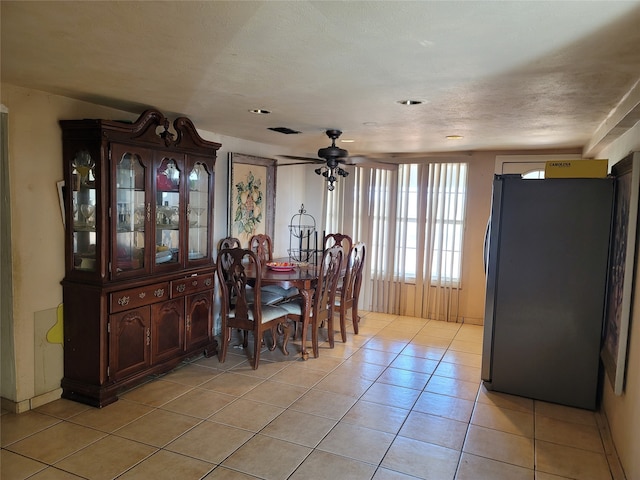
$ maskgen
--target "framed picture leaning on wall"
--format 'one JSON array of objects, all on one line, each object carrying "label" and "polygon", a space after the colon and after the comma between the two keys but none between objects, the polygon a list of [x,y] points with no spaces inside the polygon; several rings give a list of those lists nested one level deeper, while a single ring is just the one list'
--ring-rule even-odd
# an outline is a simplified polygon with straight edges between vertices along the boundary
[{"label": "framed picture leaning on wall", "polygon": [[624,390],[624,383],[628,342],[629,324],[632,313],[631,309],[634,285],[634,275],[637,255],[636,244],[640,182],[640,151],[629,155],[614,165],[611,172],[616,179],[616,186],[613,227],[611,238],[607,300],[605,315],[605,323],[604,340],[601,352],[601,357],[615,394],[620,396]]},{"label": "framed picture leaning on wall", "polygon": [[246,246],[250,237],[255,234],[261,233],[266,234],[273,238],[275,218],[276,160],[230,152],[228,156],[228,174],[229,178],[228,189],[228,235],[237,238]]}]

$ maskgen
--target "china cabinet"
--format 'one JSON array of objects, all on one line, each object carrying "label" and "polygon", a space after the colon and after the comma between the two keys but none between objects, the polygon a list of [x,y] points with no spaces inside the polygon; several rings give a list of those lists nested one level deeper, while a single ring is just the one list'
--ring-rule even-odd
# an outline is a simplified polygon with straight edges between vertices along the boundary
[{"label": "china cabinet", "polygon": [[108,120],[62,120],[65,220],[65,276],[63,280],[64,324],[64,377],[62,381],[63,397],[102,407],[116,400],[119,392],[142,381],[149,375],[168,371],[185,358],[203,353],[208,356],[216,353],[217,344],[213,336],[214,267],[212,249],[214,165],[220,144],[201,139],[190,119],[181,116],[171,124],[163,114],[155,110],[147,110],[134,123]]}]

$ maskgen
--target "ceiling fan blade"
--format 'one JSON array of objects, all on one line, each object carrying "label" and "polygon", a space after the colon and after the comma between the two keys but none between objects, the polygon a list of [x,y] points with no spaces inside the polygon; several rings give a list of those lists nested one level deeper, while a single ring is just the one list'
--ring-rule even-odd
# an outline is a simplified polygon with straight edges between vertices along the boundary
[{"label": "ceiling fan blade", "polygon": [[381,168],[388,168],[388,166],[397,166],[399,162],[392,161],[388,161],[388,159],[358,155],[354,155],[347,160],[346,165],[353,165],[357,166],[360,165],[373,166],[377,166]]},{"label": "ceiling fan blade", "polygon": [[325,161],[319,158],[307,157],[288,155],[277,155],[277,156],[285,159],[302,161],[310,163],[325,163]]},{"label": "ceiling fan blade", "polygon": [[470,156],[472,152],[464,151],[454,151],[450,152],[394,152],[370,154],[365,157],[373,161],[382,162],[393,164],[410,163],[409,160],[415,160],[426,159],[435,160],[440,159],[444,160],[454,158]]},{"label": "ceiling fan blade", "polygon": [[[317,162],[301,161],[297,162],[281,163],[279,163],[275,166],[280,167],[292,166],[301,165],[312,165],[317,164]],[[319,163],[323,163],[325,162],[321,162]]]}]

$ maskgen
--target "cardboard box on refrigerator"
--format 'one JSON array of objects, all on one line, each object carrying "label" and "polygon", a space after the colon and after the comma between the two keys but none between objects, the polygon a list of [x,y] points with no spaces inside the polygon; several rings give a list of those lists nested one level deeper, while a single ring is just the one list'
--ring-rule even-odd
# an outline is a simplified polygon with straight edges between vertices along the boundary
[{"label": "cardboard box on refrigerator", "polygon": [[547,161],[545,165],[545,178],[606,178],[608,170],[608,159],[586,159],[584,160],[567,160]]}]

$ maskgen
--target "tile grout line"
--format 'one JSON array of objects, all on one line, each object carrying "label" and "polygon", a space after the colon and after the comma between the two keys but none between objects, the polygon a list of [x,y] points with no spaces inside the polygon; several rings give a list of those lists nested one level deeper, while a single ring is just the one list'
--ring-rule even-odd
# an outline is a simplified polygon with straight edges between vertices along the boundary
[{"label": "tile grout line", "polygon": [[[103,432],[99,430],[101,433],[105,433],[105,436],[109,435],[113,435],[122,438],[126,437],[120,437],[117,433],[117,431],[132,423],[141,418],[153,412],[153,411],[162,410],[162,406],[184,395],[190,391],[191,391],[199,386],[187,385],[192,388],[186,392],[185,392],[173,399],[169,400],[163,404],[157,406],[153,406],[153,409],[143,415],[120,427],[112,432]],[[326,372],[323,378],[325,378],[333,372],[340,366],[342,365],[358,351],[360,351],[373,337],[374,339],[377,334],[368,340],[361,345],[360,347],[347,357],[342,359],[342,361],[332,369]],[[433,371],[429,376],[429,380],[425,383],[425,387],[421,388],[421,392],[425,391],[424,389],[428,383],[431,378],[433,377],[434,373],[442,361],[445,355],[449,348],[454,337],[450,341],[446,350],[445,348],[445,353],[441,356],[433,370]],[[400,354],[401,356],[402,350],[400,352],[396,353],[393,360],[384,366],[384,370],[377,376],[375,380],[373,380],[372,385],[377,381],[384,372],[390,368],[392,368],[391,365],[395,359],[397,359]],[[263,383],[274,376],[273,376],[262,379],[263,381],[253,387],[246,392],[245,392],[240,396],[235,399],[232,403],[236,401],[241,398],[259,385]],[[213,415],[216,413],[212,413],[207,419],[202,419],[195,425],[185,432],[184,432],[179,436],[175,438],[178,438],[185,434],[204,422]],[[425,325],[412,336],[403,348],[404,349],[418,334],[429,322],[426,322]],[[233,372],[231,371],[239,365],[237,365],[227,370],[224,371],[220,374],[229,373],[234,373],[243,374],[240,372]],[[140,460],[143,461],[150,456],[155,455],[159,450],[164,449],[165,445],[161,447],[156,447],[152,445],[150,446],[154,447],[159,449],[158,450],[144,459]],[[394,440],[399,436],[398,433],[406,421],[406,417],[402,424],[399,428],[394,437]],[[358,398],[357,396],[356,402],[360,400],[365,395],[368,390],[367,388]],[[307,393],[315,387],[322,380],[320,380],[315,384],[307,388]],[[154,378],[149,381],[159,380],[172,381],[169,379],[163,379],[161,375],[160,377]],[[410,414],[417,401],[417,397],[416,399],[408,410]],[[393,322],[391,321],[387,323],[387,325],[378,331],[378,335],[385,328]],[[348,411],[337,421],[336,425],[341,421],[348,412]],[[260,432],[252,432],[253,434],[252,438]],[[324,438],[331,432],[335,426],[323,437]],[[140,403],[133,400],[126,400],[131,401],[135,403]],[[377,469],[380,468],[380,462],[377,466]],[[133,464],[128,470],[135,467]],[[151,406],[144,403],[141,404]],[[315,446],[312,451],[316,449]],[[207,382],[203,382],[201,385]],[[180,383],[178,382],[172,382],[175,383]],[[171,443],[170,441],[167,445]],[[286,411],[286,409],[282,412]],[[318,444],[322,441],[321,440]]]},{"label": "tile grout line", "polygon": [[[366,395],[366,393],[376,382],[384,373],[387,369],[391,368],[392,363],[401,355],[404,350],[418,334],[430,321],[428,321],[407,341],[405,346],[399,352],[395,353],[395,356],[391,362],[384,366],[384,370],[380,373],[368,388],[358,397],[354,403],[354,405]],[[389,444],[385,452],[382,456],[381,459],[375,467],[374,475],[382,468],[382,463],[387,453],[388,453],[396,439],[400,436],[399,433],[406,422],[421,395],[418,395],[408,410],[408,414],[405,418],[395,434],[393,440]],[[435,372],[442,361],[452,342],[455,335],[451,340],[450,338],[448,345],[443,354],[438,361],[431,374],[429,374],[429,378],[420,392],[424,394],[424,390],[431,379],[434,376]],[[367,340],[369,341],[363,343],[359,348],[345,359],[335,368],[331,371],[335,371],[340,365],[342,365],[358,351],[363,348],[371,339]],[[332,428],[323,438],[324,439],[329,435],[344,418],[349,412],[353,406],[338,420],[338,422]],[[361,460],[355,459],[351,457],[345,456],[343,457],[360,462],[367,463]],[[378,332],[379,333],[394,321],[390,321],[387,325]],[[293,473],[298,470],[304,461],[300,463]],[[317,446],[312,449],[309,455],[315,451]],[[410,476],[412,476],[403,472],[397,472]],[[399,385],[390,384],[388,385],[395,386]],[[459,456],[458,462],[459,464],[460,458]],[[456,331],[459,332],[459,327]],[[369,427],[364,427],[360,426],[363,428],[367,428]],[[321,440],[318,445],[323,441]],[[394,353],[393,351],[388,353]],[[460,456],[462,452],[460,450]],[[408,387],[402,387],[405,388],[410,388]],[[371,338],[375,338],[376,334],[375,336]]]},{"label": "tile grout line", "polygon": [[[59,421],[56,423],[16,441],[20,441],[31,436],[46,430],[62,422],[66,422],[99,431],[104,434],[102,437],[84,446],[78,450],[58,460],[57,463],[70,456],[79,452],[101,440],[110,436],[121,438],[126,438],[117,434],[118,431],[137,420],[146,416],[155,411],[159,411],[171,412],[162,407],[167,404],[202,386],[206,381],[197,385],[183,384],[161,377],[151,379],[150,382],[145,382],[145,384],[152,382],[156,380],[161,380],[190,387],[188,390],[178,395],[174,398],[157,406],[153,406],[132,400],[125,400],[130,402],[137,403],[151,407],[151,410],[122,425],[113,431],[107,432],[74,422],[73,418],[84,412],[79,412],[64,418],[45,412],[38,412],[42,415],[46,415]],[[263,431],[272,422],[290,409],[291,405],[317,387],[320,382],[336,371],[339,367],[343,366],[356,354],[364,349],[367,343],[378,336],[395,321],[400,317],[393,317],[393,319],[388,321],[384,326],[376,330],[376,332],[363,343],[359,345],[356,349],[350,352],[344,352],[347,356],[341,357],[337,356],[332,358],[340,359],[339,363],[326,371],[322,370],[314,370],[323,372],[323,376],[311,386],[304,386],[305,392],[286,407],[282,407],[282,412],[272,419],[265,425],[255,432],[251,431],[252,435],[224,459],[219,463],[215,463],[211,462],[212,468],[205,476],[208,475],[217,468],[240,448]],[[378,373],[374,380],[367,379],[371,384],[361,393],[356,397],[352,397],[356,400],[339,419],[335,419],[336,423],[318,442],[314,447],[309,447],[310,451],[299,463],[289,476],[293,475],[317,448],[324,439],[344,420],[345,416],[349,413],[356,403],[362,401],[367,392],[377,383],[383,383],[386,385],[408,388],[401,385],[397,385],[392,383],[378,382],[381,376],[390,369],[400,367],[392,367],[393,363],[420,333],[424,331],[425,328],[432,320],[426,322],[411,336],[409,340],[400,340],[405,344],[403,348],[396,353],[392,352],[394,357],[388,362],[383,365],[373,364],[384,368]],[[462,323],[457,329],[455,335],[448,340],[447,346],[443,353],[435,364],[424,385],[419,391],[420,392],[416,398],[408,409],[408,413],[399,426],[381,459],[377,464],[369,464],[374,466],[374,475],[383,468],[382,464],[391,447],[398,437],[401,430],[406,423],[421,395],[429,391],[425,390],[436,375],[437,369],[444,363],[453,363],[444,361],[446,355],[451,351],[451,346],[461,331]],[[170,450],[165,450],[166,446],[209,420],[214,415],[225,407],[234,403],[262,384],[269,381],[277,382],[276,380],[270,380],[276,375],[295,365],[297,362],[292,362],[277,372],[265,377],[248,375],[261,381],[243,393],[228,404],[212,413],[207,418],[192,417],[200,419],[197,423],[160,448],[143,442],[138,442],[152,447],[156,450],[122,472],[117,475],[119,477],[155,455],[161,450],[174,453]],[[610,459],[616,460],[617,456],[616,451],[606,444],[611,439],[607,430],[606,419],[601,412],[597,411],[594,413],[604,451],[611,474],[614,480],[623,480],[624,476],[620,477],[615,476]],[[478,407],[479,401],[482,391],[482,381],[480,380],[476,393],[472,410],[466,427],[465,432],[459,452],[458,460],[455,468],[454,477],[459,473],[462,463],[462,458],[464,451],[464,446],[468,438],[474,413]],[[534,463],[533,472],[538,472],[537,467],[536,454],[537,450],[536,443],[536,413],[538,405],[534,400],[532,409],[533,419],[533,445]],[[238,367],[245,362],[242,362],[224,370],[221,370],[219,375],[226,373],[232,373],[240,375],[246,375],[243,372],[233,372],[233,369]],[[58,470],[62,470],[54,464],[46,464],[45,468],[50,467]],[[369,463],[351,457],[346,456],[344,457],[358,462]],[[281,440],[292,445],[300,445],[300,444],[286,440]],[[178,454],[190,458],[200,459],[187,454]],[[180,415],[193,416],[178,412],[172,412]],[[197,358],[188,362],[190,364],[196,362]],[[430,359],[419,357],[415,357],[426,361]],[[458,398],[463,398],[455,395],[446,395]],[[389,338],[390,341],[398,341],[397,339]],[[358,425],[364,428],[372,428],[362,425]],[[403,367],[402,370],[413,371]],[[450,377],[454,380],[458,380],[457,377]],[[202,368],[210,368],[203,364]],[[429,392],[431,393],[443,395],[437,392]],[[40,463],[44,463],[38,460],[32,459]],[[230,467],[223,467],[227,468],[238,471]],[[286,382],[278,382],[288,385]],[[271,360],[265,359],[266,360],[271,363]],[[221,393],[214,390],[212,392]],[[380,338],[382,341],[387,339]],[[370,362],[361,362],[365,364]],[[454,365],[464,365],[458,364],[454,363]],[[331,393],[329,390],[325,392]],[[32,457],[24,457],[30,459]],[[204,462],[210,463],[208,460]],[[16,454],[22,456],[21,454]]]}]

